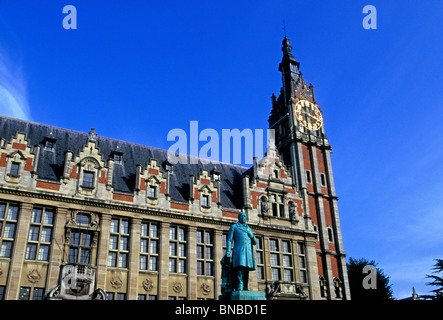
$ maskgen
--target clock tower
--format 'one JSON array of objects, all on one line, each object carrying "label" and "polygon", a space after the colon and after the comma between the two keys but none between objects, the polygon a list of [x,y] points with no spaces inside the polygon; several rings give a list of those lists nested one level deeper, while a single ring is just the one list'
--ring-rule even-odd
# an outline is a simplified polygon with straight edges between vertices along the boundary
[{"label": "clock tower", "polygon": [[275,129],[275,144],[283,161],[291,172],[296,188],[303,200],[305,229],[317,231],[318,235],[316,244],[318,275],[318,279],[311,278],[311,282],[318,281],[320,288],[321,297],[325,299],[350,299],[350,295],[346,264],[337,204],[338,198],[335,191],[330,155],[332,149],[326,136],[321,108],[315,98],[314,89],[312,84],[307,85],[300,69],[300,63],[294,58],[289,40],[285,37],[282,43],[283,57],[278,69],[282,74],[282,86],[278,98],[272,93],[272,110],[268,120],[270,129]]}]

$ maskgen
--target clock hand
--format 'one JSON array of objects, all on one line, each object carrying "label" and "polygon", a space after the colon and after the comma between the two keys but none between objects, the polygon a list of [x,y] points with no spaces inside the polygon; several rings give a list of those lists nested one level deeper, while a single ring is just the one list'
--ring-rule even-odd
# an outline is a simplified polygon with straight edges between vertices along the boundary
[{"label": "clock hand", "polygon": [[319,116],[314,116],[309,113],[305,113],[307,112],[303,113],[310,117],[316,119],[314,120],[320,121],[318,117]]}]

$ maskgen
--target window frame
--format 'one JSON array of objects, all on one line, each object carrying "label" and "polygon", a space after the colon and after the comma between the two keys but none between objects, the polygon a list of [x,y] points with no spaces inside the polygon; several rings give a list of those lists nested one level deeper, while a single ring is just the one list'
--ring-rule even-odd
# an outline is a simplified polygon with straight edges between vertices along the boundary
[{"label": "window frame", "polygon": [[[174,225],[169,226],[169,242],[168,246],[169,250],[168,255],[168,269],[169,273],[187,274],[187,258],[188,252],[187,248],[188,240],[188,232],[184,226]],[[185,249],[184,255],[181,255],[181,248]],[[171,251],[172,247],[175,248]]]},{"label": "window frame", "polygon": [[[9,169],[9,173],[8,175],[12,177],[20,177],[21,165],[21,163],[20,162],[12,161]],[[13,171],[14,169],[14,173]]]},{"label": "window frame", "polygon": [[[202,276],[207,276],[214,277],[214,255],[215,251],[214,246],[214,235],[212,230],[208,229],[202,229],[198,228],[196,232],[196,251],[197,275]],[[201,248],[201,256],[199,256],[199,248]]]},{"label": "window frame", "polygon": [[[143,271],[158,271],[159,257],[159,248],[160,242],[159,231],[159,227],[158,223],[153,222],[149,221],[142,221],[141,225],[140,238],[140,246],[139,265],[139,269]],[[142,251],[142,243],[145,243],[146,240],[146,251]],[[151,269],[153,259],[155,259],[155,267]],[[145,235],[143,229],[146,224],[147,230]],[[143,262],[147,268],[142,267],[142,260],[147,260]],[[155,243],[155,252],[152,251],[153,247],[151,246]],[[156,230],[154,235],[153,233],[154,225]]]},{"label": "window frame", "polygon": [[[18,204],[6,202],[0,202],[0,258],[5,258],[10,259],[12,256],[16,233],[18,221],[20,213],[20,207]],[[5,238],[5,230],[7,225],[14,226],[14,228],[12,237],[7,236]],[[11,207],[17,209],[12,211],[11,212]],[[11,232],[9,229],[7,233]],[[1,209],[4,208],[4,210]]]},{"label": "window frame", "polygon": [[[127,269],[129,264],[130,240],[130,224],[128,219],[119,217],[113,217],[111,219],[110,238],[116,239],[115,244],[116,244],[116,248],[111,247],[111,241],[109,242],[108,249],[108,256],[107,267],[123,269]],[[113,230],[112,225],[117,221],[117,231]],[[113,260],[112,257],[116,257]]]},{"label": "window frame", "polygon": [[[49,261],[49,257],[50,253],[53,235],[54,227],[55,210],[52,208],[42,207],[37,206],[33,208],[30,225],[27,241],[27,245],[25,255],[25,260],[42,261]],[[48,230],[50,231],[49,239],[43,239],[44,232]],[[50,221],[46,219],[47,213],[51,213]],[[40,211],[39,216],[35,213]],[[31,248],[35,248],[35,250],[31,250]],[[41,250],[43,247],[45,251]]]},{"label": "window frame", "polygon": [[[90,171],[84,170],[86,171],[83,171],[82,183],[81,187],[85,188],[94,189],[95,185],[95,178],[96,172]],[[91,179],[86,179],[86,177],[91,177]]]}]

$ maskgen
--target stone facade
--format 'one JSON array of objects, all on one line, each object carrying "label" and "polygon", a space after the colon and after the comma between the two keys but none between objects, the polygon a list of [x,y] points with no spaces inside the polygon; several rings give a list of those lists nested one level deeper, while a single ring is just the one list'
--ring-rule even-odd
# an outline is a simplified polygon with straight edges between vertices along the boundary
[{"label": "stone facade", "polygon": [[[300,183],[300,171],[293,160],[280,155],[287,152],[283,141],[285,137],[277,132],[275,145],[272,140],[263,159],[254,159],[253,167],[249,168],[222,163],[204,162],[171,165],[168,161],[167,151],[98,136],[94,128],[88,134],[0,116],[0,298],[5,299],[41,299],[58,285],[60,268],[68,263],[83,263],[93,267],[95,274],[95,288],[103,289],[108,299],[217,299],[221,292],[221,260],[224,254],[226,236],[230,226],[235,223],[239,212],[246,211],[249,224],[258,240],[256,248],[257,270],[250,273],[250,290],[264,291],[269,299],[349,299],[347,277],[343,272],[343,250],[328,148],[317,148],[300,140],[297,148],[291,147],[300,161],[308,150],[314,167],[319,157],[325,159],[324,165],[312,170],[318,183],[315,190]],[[319,171],[327,173],[328,187],[320,188]],[[331,229],[338,241],[327,243],[327,226]],[[321,216],[312,207],[321,208]]]}]

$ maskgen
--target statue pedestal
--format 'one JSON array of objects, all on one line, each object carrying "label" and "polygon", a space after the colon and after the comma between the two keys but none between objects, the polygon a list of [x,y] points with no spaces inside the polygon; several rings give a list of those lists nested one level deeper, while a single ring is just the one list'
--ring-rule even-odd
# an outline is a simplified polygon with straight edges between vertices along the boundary
[{"label": "statue pedestal", "polygon": [[240,291],[233,291],[231,296],[231,300],[266,300],[265,293],[263,292],[251,291],[244,290]]}]

